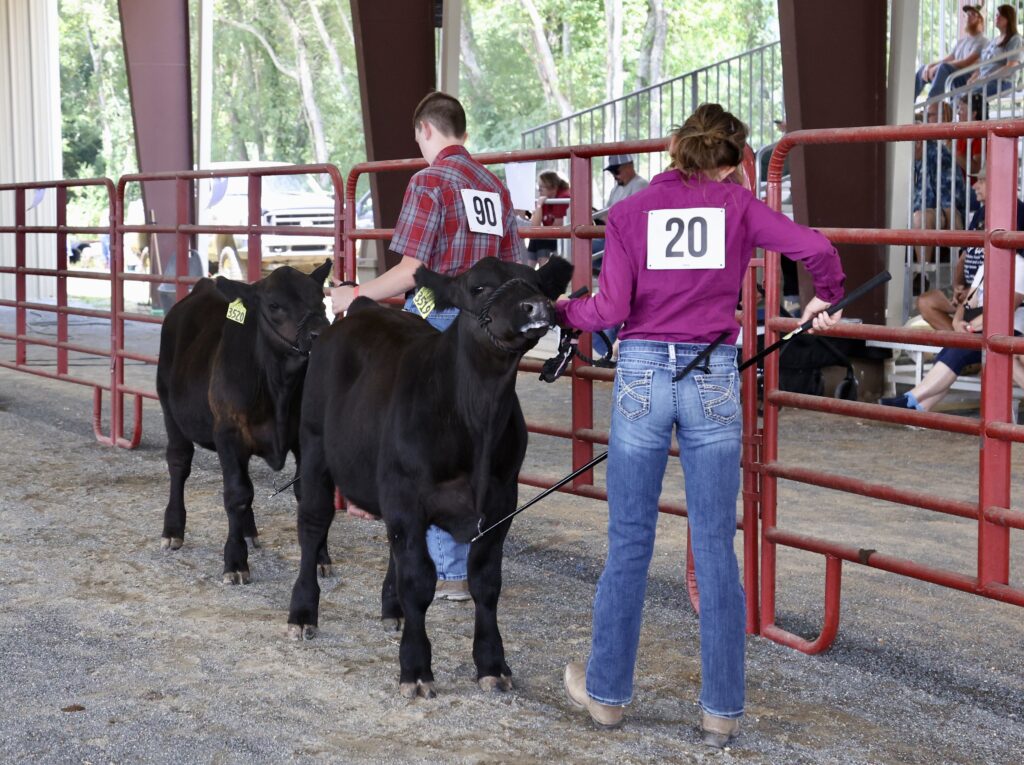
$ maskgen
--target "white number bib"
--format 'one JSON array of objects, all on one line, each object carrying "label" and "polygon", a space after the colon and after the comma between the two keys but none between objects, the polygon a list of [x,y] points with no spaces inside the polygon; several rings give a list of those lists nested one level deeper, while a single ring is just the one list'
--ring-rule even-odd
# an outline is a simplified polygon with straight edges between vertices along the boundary
[{"label": "white number bib", "polygon": [[477,233],[489,234],[503,236],[503,220],[500,195],[495,192],[489,192],[471,189],[460,189],[470,231]]},{"label": "white number bib", "polygon": [[725,208],[688,208],[678,209],[652,210],[648,212],[647,245],[647,268],[653,270],[678,270],[685,269],[718,270],[725,268]]}]

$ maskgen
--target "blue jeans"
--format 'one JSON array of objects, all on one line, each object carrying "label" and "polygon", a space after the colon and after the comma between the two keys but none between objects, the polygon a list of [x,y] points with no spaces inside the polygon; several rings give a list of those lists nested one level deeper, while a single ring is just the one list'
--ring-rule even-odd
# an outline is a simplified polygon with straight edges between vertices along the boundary
[{"label": "blue jeans", "polygon": [[[945,92],[945,81],[949,74],[956,70],[949,63],[943,63],[938,67],[932,80],[932,86],[929,92],[929,98],[939,95]],[[922,78],[924,66],[917,71],[915,78],[915,99],[924,88],[925,83]],[[960,87],[966,83],[969,75],[963,75],[952,79],[949,83],[952,89]]]},{"label": "blue jeans", "polygon": [[[459,543],[447,532],[436,526],[430,526],[426,532],[427,547],[436,569],[438,578],[442,580],[467,580],[467,562],[470,545],[466,543]],[[441,332],[447,329],[455,320],[459,313],[459,309],[454,307],[441,310],[435,309],[425,320]],[[406,300],[404,310],[419,316],[421,315],[413,303],[411,297]]]},{"label": "blue jeans", "polygon": [[587,670],[587,693],[604,704],[623,705],[631,700],[643,605],[658,516],[658,505],[673,427],[679,440],[700,605],[702,684],[699,702],[705,712],[725,717],[740,717],[744,709],[745,604],[733,542],[736,530],[736,504],[740,481],[741,413],[735,348],[720,347],[713,352],[706,368],[693,370],[678,383],[671,378],[706,346],[639,340],[621,341],[615,378],[607,473],[609,516],[607,562],[599,581],[594,604],[592,645]]}]

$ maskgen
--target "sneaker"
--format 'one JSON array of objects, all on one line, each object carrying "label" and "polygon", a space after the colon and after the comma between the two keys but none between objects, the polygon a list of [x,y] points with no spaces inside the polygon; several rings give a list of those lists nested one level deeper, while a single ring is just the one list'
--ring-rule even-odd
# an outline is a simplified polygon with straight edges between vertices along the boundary
[{"label": "sneaker", "polygon": [[911,409],[911,408],[907,394],[902,394],[898,396],[887,398],[881,398],[877,401],[880,405],[899,408]]},{"label": "sneaker", "polygon": [[468,601],[472,597],[469,591],[468,580],[464,579],[460,580],[442,580],[438,579],[435,591],[434,600],[446,600],[458,602]]},{"label": "sneaker", "polygon": [[573,707],[580,710],[586,709],[595,723],[602,728],[615,728],[621,724],[624,712],[624,707],[603,704],[591,698],[586,691],[586,668],[581,662],[572,662],[566,665],[564,676],[564,684],[568,700]]},{"label": "sneaker", "polygon": [[726,718],[704,712],[702,715],[701,730],[704,744],[719,749],[724,748],[738,736],[740,728],[740,718]]}]

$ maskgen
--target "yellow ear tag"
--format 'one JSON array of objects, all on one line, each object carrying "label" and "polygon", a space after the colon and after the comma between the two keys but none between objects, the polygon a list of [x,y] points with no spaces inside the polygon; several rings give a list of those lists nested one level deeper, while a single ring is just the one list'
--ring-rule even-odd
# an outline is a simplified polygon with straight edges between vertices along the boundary
[{"label": "yellow ear tag", "polygon": [[226,315],[227,319],[234,321],[240,324],[244,324],[247,311],[240,298],[237,298],[229,304]]},{"label": "yellow ear tag", "polygon": [[420,287],[413,296],[413,303],[422,317],[425,319],[433,312],[435,305],[434,295],[431,289]]}]

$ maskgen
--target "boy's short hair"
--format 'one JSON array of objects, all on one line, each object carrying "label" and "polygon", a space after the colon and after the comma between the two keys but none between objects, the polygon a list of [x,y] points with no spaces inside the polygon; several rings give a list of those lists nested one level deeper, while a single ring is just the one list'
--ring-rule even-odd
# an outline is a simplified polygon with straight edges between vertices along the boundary
[{"label": "boy's short hair", "polygon": [[425,96],[416,107],[413,117],[414,130],[421,121],[426,121],[446,135],[453,138],[463,138],[466,134],[466,115],[461,103],[455,98],[445,93],[438,91],[434,91]]}]

